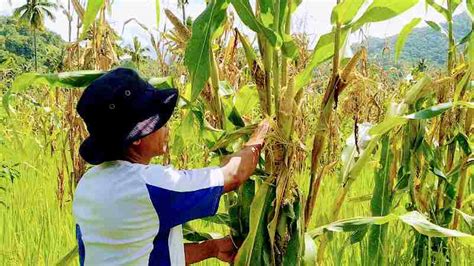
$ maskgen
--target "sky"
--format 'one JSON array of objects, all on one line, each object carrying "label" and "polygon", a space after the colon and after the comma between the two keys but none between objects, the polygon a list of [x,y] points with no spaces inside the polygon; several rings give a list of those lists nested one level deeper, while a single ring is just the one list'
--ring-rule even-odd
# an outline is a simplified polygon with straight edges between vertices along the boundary
[{"label": "sky", "polygon": [[[108,21],[117,32],[122,35],[122,39],[125,44],[129,43],[133,36],[137,36],[146,46],[149,39],[147,34],[138,26],[132,23],[128,24],[122,34],[123,23],[130,18],[135,18],[149,27],[156,29],[155,0],[114,0],[111,16],[108,17]],[[337,0],[303,0],[302,3],[295,12],[292,27],[292,32],[306,32],[309,36],[313,43],[321,35],[331,31],[330,16],[332,8],[335,4]],[[426,10],[423,0],[420,3],[403,14],[395,18],[384,22],[374,23],[368,26],[368,35],[384,38],[396,34],[412,19],[416,17],[420,17],[426,20],[432,20],[438,22],[443,22],[443,17],[431,9]],[[67,40],[67,19],[60,9],[55,11],[56,17],[55,21],[46,20],[46,27],[54,32],[58,33],[63,39]],[[163,12],[163,8],[167,8],[180,17],[180,12],[177,7],[177,0],[161,0],[162,13],[161,11],[160,29],[162,30],[165,24],[170,25]],[[189,4],[186,8],[187,15],[196,18],[205,8],[205,0],[189,0]],[[14,9],[27,1],[25,0],[11,0],[11,6],[8,0],[0,0],[0,15],[11,15]],[[356,42],[360,41],[359,34],[355,33],[351,37],[351,42]],[[244,28],[242,22],[236,19],[236,26],[240,28]],[[458,8],[457,13],[463,12],[467,8],[463,5]],[[68,0],[49,0],[59,2],[66,6]],[[423,22],[418,26],[426,26]],[[72,29],[76,29],[75,24]],[[72,35],[75,36],[75,30]]]}]

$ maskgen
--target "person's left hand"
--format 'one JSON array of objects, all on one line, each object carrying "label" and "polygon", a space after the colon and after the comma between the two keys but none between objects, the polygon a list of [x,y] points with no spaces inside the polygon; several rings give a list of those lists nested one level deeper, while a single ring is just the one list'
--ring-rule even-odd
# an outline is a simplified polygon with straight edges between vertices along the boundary
[{"label": "person's left hand", "polygon": [[215,257],[223,262],[232,263],[237,253],[237,250],[231,238],[230,237],[226,237],[224,238],[211,240],[215,249]]}]

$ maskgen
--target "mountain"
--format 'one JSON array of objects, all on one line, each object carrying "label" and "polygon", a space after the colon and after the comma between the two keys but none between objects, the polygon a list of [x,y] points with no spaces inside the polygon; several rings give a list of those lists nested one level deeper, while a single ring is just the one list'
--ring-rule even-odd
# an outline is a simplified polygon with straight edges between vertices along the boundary
[{"label": "mountain", "polygon": [[[0,68],[20,67],[22,71],[30,71],[33,69],[34,57],[33,38],[30,30],[26,25],[20,24],[12,17],[0,16]],[[62,56],[64,52],[65,43],[59,35],[48,30],[37,33],[37,46],[38,64],[39,68],[48,72],[53,71],[59,67],[62,61]]]},{"label": "mountain", "polygon": [[[419,28],[415,28],[408,37],[400,57],[400,63],[407,63],[411,64],[418,61],[420,59],[425,59],[429,65],[441,66],[446,64],[447,56],[448,42],[447,37],[440,32],[436,31],[428,26]],[[368,42],[368,50],[370,58],[374,58],[378,60],[387,60],[390,62],[384,62],[390,65],[393,65],[394,49],[398,35],[394,35],[386,38],[369,37]],[[472,23],[470,18],[466,12],[458,15],[454,16],[454,34],[456,42],[457,43],[470,32]],[[387,46],[389,53],[388,60],[384,54],[384,58],[382,58],[382,53]],[[441,23],[441,27],[447,30],[447,23]],[[353,49],[361,45],[360,43],[352,46]],[[423,20],[419,25],[423,24],[428,25]]]}]

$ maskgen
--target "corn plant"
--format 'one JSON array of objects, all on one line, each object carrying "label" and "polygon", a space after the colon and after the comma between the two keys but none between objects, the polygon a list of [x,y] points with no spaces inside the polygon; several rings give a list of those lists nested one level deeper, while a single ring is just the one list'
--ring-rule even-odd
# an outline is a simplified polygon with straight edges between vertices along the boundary
[{"label": "corn plant", "polygon": [[[312,212],[318,207],[317,196],[323,178],[331,166],[323,160],[333,116],[337,109],[339,95],[365,78],[357,69],[359,62],[366,63],[366,51],[363,47],[353,57],[345,58],[341,51],[347,44],[350,34],[359,30],[367,24],[391,19],[418,4],[418,0],[373,0],[364,11],[364,0],[338,0],[331,17],[332,31],[319,37],[306,66],[298,66],[295,62],[300,52],[291,31],[291,19],[301,0],[257,0],[253,6],[249,0],[209,0],[205,10],[194,20],[191,30],[169,12],[165,13],[176,29],[167,35],[184,54],[184,63],[189,73],[189,83],[181,89],[181,122],[177,129],[173,148],[182,151],[185,143],[199,135],[207,145],[207,151],[219,156],[231,153],[253,130],[255,121],[264,118],[271,119],[272,131],[269,135],[255,176],[234,193],[227,196],[225,202],[228,213],[204,219],[210,222],[229,225],[232,238],[243,241],[235,260],[235,265],[313,265],[324,261],[326,247],[330,240],[329,232],[351,232],[350,243],[360,242],[368,233],[369,253],[377,264],[386,263],[383,253],[387,240],[388,222],[400,221],[416,230],[414,257],[429,258],[432,251],[444,255],[448,253],[445,237],[454,238],[465,246],[474,247],[474,236],[456,230],[457,222],[449,230],[453,211],[460,209],[467,180],[467,167],[473,163],[469,141],[472,119],[472,82],[473,36],[469,37],[465,58],[470,61],[452,62],[448,77],[434,80],[424,73],[419,74],[413,82],[400,85],[403,97],[399,103],[392,104],[383,120],[365,131],[366,143],[359,147],[359,135],[363,130],[355,130],[350,154],[342,164],[342,180],[329,216],[330,224],[311,229]],[[315,68],[332,59],[331,74],[320,101],[310,157],[309,181],[310,185],[307,198],[298,186],[295,179],[298,173],[298,159],[307,155],[299,143],[306,138],[301,132],[301,112],[303,104],[314,105],[306,93],[311,89],[311,81]],[[351,187],[368,163],[374,157],[379,158],[379,166],[374,172],[375,183],[370,205],[372,217],[355,218],[338,221],[340,212]],[[104,73],[100,71],[81,71],[56,74],[27,73],[19,76],[2,100],[8,111],[11,97],[32,86],[46,84],[52,87],[83,87]],[[246,69],[249,79],[229,85],[226,74],[220,70],[235,58],[239,42],[247,64]],[[240,30],[230,30],[228,9],[231,4],[241,21],[256,34],[256,48]],[[87,31],[106,4],[105,0],[90,0],[84,13],[83,32]],[[449,113],[455,114],[458,123],[464,122],[463,127],[446,136],[441,136],[439,128]],[[402,31],[396,48],[398,56],[409,33],[421,21],[415,17]],[[187,224],[183,232],[186,239],[196,241],[211,238],[210,234],[197,232]],[[404,196],[409,198],[408,213],[400,215],[391,213],[396,204]],[[151,79],[150,82],[158,88],[174,86],[172,77]],[[448,8],[452,14],[460,1],[451,1]],[[454,84],[451,96],[444,87],[445,83]],[[63,260],[69,260],[76,251],[72,250]],[[431,261],[414,259],[419,265]],[[450,51],[452,61],[456,57],[456,52]]]}]

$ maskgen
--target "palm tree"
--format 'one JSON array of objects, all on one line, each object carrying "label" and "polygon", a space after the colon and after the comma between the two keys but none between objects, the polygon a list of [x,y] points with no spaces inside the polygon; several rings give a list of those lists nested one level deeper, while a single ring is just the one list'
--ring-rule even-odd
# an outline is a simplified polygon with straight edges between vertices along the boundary
[{"label": "palm tree", "polygon": [[37,46],[36,35],[37,31],[41,31],[44,30],[44,20],[45,16],[49,17],[51,20],[55,20],[55,16],[53,14],[49,9],[56,8],[56,4],[49,2],[46,0],[28,0],[25,4],[19,7],[14,10],[14,16],[19,19],[20,22],[25,23],[30,27],[33,32],[34,55],[35,63],[35,71],[39,70],[38,69],[37,64]]},{"label": "palm tree", "polygon": [[126,49],[126,51],[131,57],[132,62],[137,66],[137,69],[140,69],[140,63],[143,57],[142,54],[147,51],[149,51],[149,49],[145,47],[144,49],[142,46],[142,45],[136,36],[133,39],[133,46],[130,48]]}]

